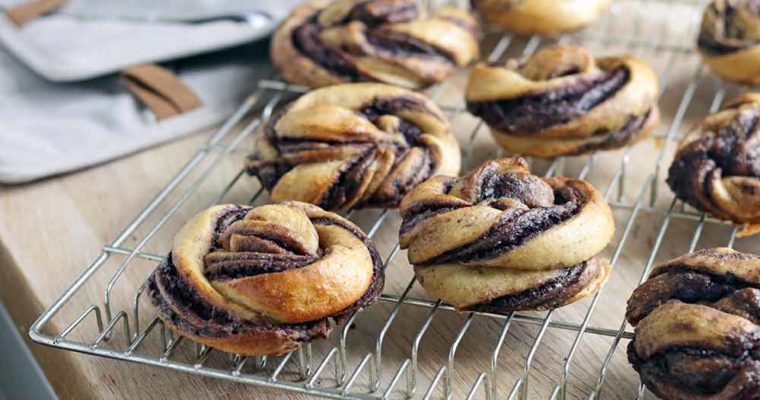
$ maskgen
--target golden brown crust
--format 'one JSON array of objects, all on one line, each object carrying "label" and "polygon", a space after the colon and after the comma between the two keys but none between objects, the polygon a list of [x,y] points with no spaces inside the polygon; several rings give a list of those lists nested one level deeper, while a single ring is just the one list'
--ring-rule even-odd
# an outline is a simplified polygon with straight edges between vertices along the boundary
[{"label": "golden brown crust", "polygon": [[691,129],[682,140],[669,170],[668,184],[678,197],[696,208],[709,213],[717,218],[738,223],[760,223],[760,93],[745,93],[727,104],[721,111],[710,115]]},{"label": "golden brown crust", "polygon": [[524,61],[509,60],[502,66],[481,64],[474,68],[467,85],[466,96],[468,110],[488,123],[495,140],[510,153],[548,158],[564,155],[589,153],[598,150],[619,148],[646,137],[659,121],[659,112],[657,107],[658,81],[655,73],[647,63],[633,56],[627,55],[594,59],[585,49],[574,46],[554,46],[542,49]]},{"label": "golden brown crust", "polygon": [[213,347],[246,355],[277,354],[292,350],[316,337],[328,337],[330,330],[328,318],[340,319],[346,313],[374,302],[382,288],[383,280],[380,257],[369,239],[353,224],[337,215],[297,201],[253,208],[234,205],[215,206],[200,213],[188,222],[176,235],[171,255],[155,270],[149,281],[149,292],[162,320],[177,333]]},{"label": "golden brown crust", "polygon": [[587,0],[583,1],[565,0],[472,0],[472,6],[482,17],[490,25],[500,30],[526,35],[536,34],[547,36],[555,36],[567,32],[581,29],[597,20],[609,7],[611,0]]},{"label": "golden brown crust", "polygon": [[437,173],[458,174],[460,166],[460,150],[446,119],[438,107],[422,95],[405,89],[374,83],[355,83],[338,85],[313,91],[298,99],[268,121],[257,134],[255,150],[247,162],[249,174],[256,175],[269,190],[274,201],[295,200],[312,203],[331,210],[345,210],[361,207],[395,207],[403,195],[420,182]]},{"label": "golden brown crust", "polygon": [[699,51],[705,63],[718,75],[727,80],[749,85],[760,85],[760,8],[755,0],[713,0],[704,11],[698,42]]},{"label": "golden brown crust", "polygon": [[327,0],[313,0],[300,5],[288,16],[275,33],[271,45],[271,54],[273,62],[288,81],[312,87],[320,87],[343,82],[376,81],[414,89],[418,89],[443,80],[456,68],[466,65],[478,57],[478,42],[479,27],[476,20],[463,10],[449,7],[441,9],[427,17],[417,0],[339,0],[331,2]]},{"label": "golden brown crust", "polygon": [[588,182],[566,178],[541,178],[531,175],[524,160],[520,158],[505,158],[485,163],[464,177],[436,176],[418,186],[403,199],[400,208],[403,219],[400,235],[400,247],[408,250],[408,257],[421,284],[431,293],[460,309],[475,309],[499,312],[528,309],[548,309],[570,303],[596,291],[607,278],[609,266],[605,261],[595,258],[609,242],[614,231],[614,221],[610,209],[598,192]]},{"label": "golden brown crust", "polygon": [[760,257],[726,248],[715,248],[702,250],[679,257],[655,268],[647,281],[635,290],[628,302],[627,319],[636,326],[635,337],[628,349],[629,360],[640,374],[643,382],[662,399],[756,399],[760,394],[760,286]]}]

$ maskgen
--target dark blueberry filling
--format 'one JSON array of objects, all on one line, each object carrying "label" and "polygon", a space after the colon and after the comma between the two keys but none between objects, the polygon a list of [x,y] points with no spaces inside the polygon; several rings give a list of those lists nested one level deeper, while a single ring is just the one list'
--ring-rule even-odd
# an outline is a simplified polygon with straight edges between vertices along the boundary
[{"label": "dark blueberry filling", "polygon": [[322,199],[319,205],[325,209],[337,209],[348,202],[354,200],[358,194],[363,177],[371,166],[376,157],[377,150],[373,148],[356,158],[351,164],[350,163],[339,176],[336,181]]},{"label": "dark blueberry filling", "polygon": [[594,142],[583,145],[577,148],[572,154],[582,154],[594,150],[613,149],[623,147],[625,144],[633,142],[638,136],[644,132],[644,127],[652,116],[652,108],[643,114],[636,116],[631,116],[626,122],[621,129],[613,132],[605,131],[595,132],[593,136],[607,135],[605,139],[599,142]]},{"label": "dark blueberry filling", "polygon": [[[419,15],[419,8],[417,3],[412,1],[398,2],[368,2],[358,3],[347,15],[343,20],[335,22],[332,26],[347,23],[351,21],[360,21],[368,28],[366,37],[369,44],[373,46],[374,51],[398,57],[425,57],[443,59],[455,64],[454,57],[443,50],[407,35],[382,28],[384,24],[410,21],[416,19]],[[365,55],[363,50],[359,48],[335,48],[323,42],[319,36],[322,30],[327,27],[321,26],[318,20],[319,10],[299,26],[293,30],[291,39],[296,49],[314,62],[333,73],[349,81],[360,81],[371,80],[369,76],[362,72],[351,58],[352,55]]]},{"label": "dark blueberry filling", "polygon": [[500,313],[524,309],[547,308],[551,308],[561,305],[563,301],[576,294],[583,287],[577,284],[588,267],[588,260],[573,267],[562,269],[559,275],[539,286],[528,289],[519,293],[499,297],[494,299],[487,303],[474,306],[472,309],[482,311]]},{"label": "dark blueberry filling", "polygon": [[628,359],[636,371],[640,373],[643,382],[658,395],[663,395],[657,391],[663,385],[671,385],[683,391],[706,395],[716,394],[723,390],[740,373],[745,373],[744,381],[737,397],[732,398],[749,400],[757,398],[757,394],[760,389],[760,354],[758,354],[759,338],[748,338],[740,355],[731,355],[723,354],[707,348],[691,347],[675,347],[647,359],[640,358],[635,349],[635,339],[629,343],[627,351]]},{"label": "dark blueberry filling", "polygon": [[506,132],[537,133],[542,130],[553,126],[565,123],[586,113],[612,96],[629,81],[629,71],[623,67],[612,71],[580,78],[560,89],[553,91],[536,93],[513,99],[467,103],[467,108],[472,114],[482,118],[490,127]]},{"label": "dark blueberry filling", "polygon": [[206,269],[206,276],[211,281],[231,280],[246,277],[291,270],[303,267],[316,261],[317,257],[282,254],[267,254],[247,252],[224,253],[218,252],[211,252],[205,257]]},{"label": "dark blueberry filling", "polygon": [[430,265],[441,264],[455,261],[459,263],[492,258],[516,248],[534,237],[539,233],[570,219],[582,209],[584,201],[582,193],[573,187],[565,186],[555,191],[555,205],[551,207],[541,207],[530,209],[514,209],[504,213],[499,221],[473,242],[446,252],[429,260],[420,263],[419,265]]},{"label": "dark blueberry filling", "polygon": [[219,240],[228,227],[233,223],[244,218],[245,216],[252,208],[247,206],[234,206],[231,207],[218,217],[214,229],[211,243],[212,249],[217,248],[221,248],[222,246]]},{"label": "dark blueberry filling", "polygon": [[314,62],[329,70],[332,73],[351,81],[357,81],[366,80],[366,76],[361,72],[347,54],[343,52],[325,44],[319,37],[320,29],[313,21],[300,26],[292,32],[292,40],[296,48]]},{"label": "dark blueberry filling", "polygon": [[367,38],[368,42],[377,50],[399,57],[415,57],[434,58],[447,61],[454,66],[456,63],[454,56],[444,51],[418,39],[401,33],[385,30],[383,28],[368,32]]},{"label": "dark blueberry filling", "polygon": [[723,2],[724,10],[721,12],[714,3],[710,5],[707,12],[713,15],[716,23],[712,30],[703,28],[698,38],[697,43],[700,50],[706,53],[717,56],[731,54],[745,49],[758,44],[758,42],[748,39],[740,23],[737,18],[737,4],[747,8],[751,14],[760,18],[760,1],[756,0],[746,0],[735,3],[727,2]]},{"label": "dark blueberry filling", "polygon": [[719,171],[725,176],[747,176],[760,177],[760,146],[752,146],[751,142],[759,134],[760,111],[752,109],[740,113],[732,123],[722,128],[714,135],[705,136],[691,143],[679,150],[670,167],[667,182],[670,187],[679,198],[699,209],[705,209],[699,199],[709,197],[709,192],[706,187],[713,173]]},{"label": "dark blueberry filling", "polygon": [[[241,333],[251,333],[257,331],[275,330],[302,336],[304,341],[308,341],[309,337],[320,336],[326,337],[330,330],[329,324],[324,320],[301,324],[292,324],[276,325],[263,318],[255,320],[240,320],[233,317],[225,311],[208,304],[197,296],[193,288],[179,276],[170,255],[163,261],[149,279],[148,289],[153,303],[164,316],[181,329],[200,336],[211,337],[221,337]],[[163,287],[168,296],[166,299],[159,290],[158,285]],[[170,303],[180,310],[181,314],[177,314],[171,307]],[[203,324],[196,324],[190,321],[198,319],[203,320]]]},{"label": "dark blueberry filling", "polygon": [[[733,274],[721,275],[714,275],[687,265],[669,268],[658,275],[654,275],[638,288],[634,292],[628,302],[626,317],[630,323],[636,324],[659,306],[669,301],[674,300],[690,303],[698,303],[702,304],[716,302],[713,307],[742,316],[756,323],[760,323],[760,286],[754,285],[740,279]],[[747,291],[743,289],[755,289]]]},{"label": "dark blueberry filling", "polygon": [[[411,111],[431,114],[436,115],[428,109],[424,102],[417,98],[410,96],[398,96],[394,97],[376,97],[368,104],[361,109],[360,113],[365,116],[375,124],[378,118],[384,115],[397,115],[402,112],[407,111]],[[419,136],[422,132],[421,128],[409,121],[402,119],[399,128],[399,132],[403,134],[407,142],[411,145],[418,145],[417,141]]]},{"label": "dark blueberry filling", "polygon": [[366,1],[355,6],[350,15],[350,19],[361,21],[369,27],[373,27],[389,23],[407,22],[418,18],[420,14],[420,10],[417,2],[411,1],[400,2]]},{"label": "dark blueberry filling", "polygon": [[[337,209],[356,197],[364,177],[377,156],[378,146],[389,146],[395,155],[394,167],[403,161],[408,154],[411,146],[426,146],[418,139],[423,133],[422,128],[410,121],[399,117],[396,129],[404,138],[407,143],[393,142],[378,143],[363,141],[344,141],[285,139],[279,138],[275,129],[276,124],[291,106],[287,105],[272,115],[263,128],[263,133],[267,140],[282,154],[291,154],[310,150],[335,149],[339,146],[345,146],[362,150],[361,154],[342,170],[336,180],[318,204],[325,209]],[[406,111],[424,112],[433,115],[437,115],[429,110],[424,102],[412,96],[383,97],[378,96],[356,111],[377,126],[381,116],[388,115],[397,115]],[[255,153],[249,157],[247,172],[258,177],[265,188],[272,190],[282,176],[295,167],[292,163],[281,160],[264,161]],[[401,191],[392,198],[373,198],[360,206],[382,206],[395,205],[410,188],[428,178],[436,168],[432,154],[425,148],[426,158],[418,168],[418,173],[411,175],[407,181],[391,183]],[[312,162],[328,161],[316,159]]]}]

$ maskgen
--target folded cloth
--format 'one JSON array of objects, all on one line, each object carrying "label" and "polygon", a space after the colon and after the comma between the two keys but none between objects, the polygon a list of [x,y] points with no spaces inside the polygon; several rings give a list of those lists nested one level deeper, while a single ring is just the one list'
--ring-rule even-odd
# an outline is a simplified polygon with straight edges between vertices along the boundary
[{"label": "folded cloth", "polygon": [[[0,183],[22,183],[83,168],[128,154],[222,122],[255,89],[256,81],[269,75],[267,43],[259,42],[165,63],[200,99],[202,106],[186,113],[159,120],[126,90],[117,73],[120,68],[139,63],[170,59],[184,54],[151,53],[149,57],[136,56],[160,48],[171,49],[173,45],[184,47],[182,31],[189,32],[199,28],[214,32],[208,25],[241,24],[227,21],[202,22],[204,18],[214,18],[244,11],[211,7],[205,0],[162,1],[148,0],[120,1],[88,0],[102,5],[90,9],[81,5],[85,0],[72,0],[58,15],[40,17],[17,28],[0,12],[0,30],[12,31],[16,35],[10,38],[0,35],[0,164]],[[48,68],[69,77],[83,73],[75,66],[91,64],[85,76],[95,75],[100,77],[77,82],[54,82],[18,52],[9,50],[10,46],[30,48],[42,55]],[[239,0],[250,5],[255,2],[268,15],[284,15],[281,9],[297,0],[269,2]],[[188,53],[228,47],[230,42],[217,42],[207,41],[207,48]],[[130,6],[143,3],[143,15]],[[160,34],[171,31],[171,41]],[[187,33],[185,42],[198,33]],[[150,9],[150,2],[163,5]],[[149,41],[151,31],[159,36]],[[28,32],[45,32],[35,37]],[[269,10],[270,3],[280,11]],[[8,0],[0,0],[0,4],[7,6]],[[108,15],[109,4],[115,11]],[[122,57],[121,53],[131,53],[130,57]],[[235,3],[220,0],[220,4]],[[146,18],[157,22],[145,22]]]},{"label": "folded cloth", "polygon": [[[170,60],[247,43],[266,36],[299,0],[281,0],[274,2],[255,0],[131,0],[69,0],[51,14],[32,19],[19,27],[0,12],[0,39],[8,50],[39,74],[52,81],[69,81],[82,80],[116,72],[132,65]],[[0,5],[7,9],[16,5],[21,0],[0,0]]]},{"label": "folded cloth", "polygon": [[269,75],[269,68],[266,61],[266,43],[258,43],[180,62],[173,62],[172,67],[182,80],[200,96],[203,106],[187,113],[159,121],[130,94],[126,91],[118,77],[113,76],[77,83],[50,83],[29,70],[0,47],[0,127],[0,183],[21,183],[90,166],[191,133],[222,122],[255,88],[256,81]]}]

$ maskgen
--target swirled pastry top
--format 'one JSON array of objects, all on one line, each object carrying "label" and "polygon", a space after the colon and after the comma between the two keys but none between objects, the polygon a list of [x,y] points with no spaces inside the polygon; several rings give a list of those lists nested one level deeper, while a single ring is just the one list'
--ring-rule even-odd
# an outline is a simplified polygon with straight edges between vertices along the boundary
[{"label": "swirled pastry top", "polygon": [[395,207],[403,195],[420,182],[437,173],[458,174],[460,166],[460,154],[458,145],[443,114],[435,104],[420,94],[411,91],[382,84],[358,83],[338,85],[316,90],[299,98],[271,118],[258,133],[255,150],[247,163],[249,173],[257,176],[265,187],[269,189],[274,200],[297,200],[319,205],[325,209],[342,210],[358,207]]},{"label": "swirled pastry top", "polygon": [[757,399],[760,394],[760,293],[760,256],[740,253],[728,248],[713,248],[699,251],[679,257],[655,268],[647,281],[635,290],[628,302],[627,319],[636,327],[634,340],[629,344],[628,353],[629,360],[640,374],[644,383],[656,394],[665,400],[716,399]]},{"label": "swirled pastry top", "polygon": [[317,337],[326,337],[330,331],[329,318],[339,319],[356,309],[373,303],[381,292],[384,280],[381,262],[374,246],[360,229],[342,217],[305,203],[287,202],[253,208],[235,205],[214,206],[193,217],[176,235],[170,256],[158,267],[149,279],[149,291],[163,321],[176,332],[213,347],[246,355],[277,354],[291,350]]},{"label": "swirled pastry top", "polygon": [[594,22],[608,7],[612,0],[471,0],[472,6],[482,17],[486,21],[502,30],[524,34],[537,34],[551,36],[580,29]]},{"label": "swirled pastry top", "polygon": [[505,158],[488,162],[461,178],[439,175],[428,180],[417,187],[404,198],[400,206],[403,221],[400,232],[400,247],[408,250],[408,257],[420,282],[427,290],[460,309],[475,309],[501,312],[524,309],[546,309],[569,303],[596,291],[607,277],[608,265],[595,257],[608,243],[614,231],[614,222],[610,209],[596,190],[585,181],[566,178],[540,178],[529,173],[524,158]]},{"label": "swirled pastry top", "polygon": [[760,0],[714,0],[706,7],[703,17],[697,44],[704,61],[710,66],[712,70],[725,79],[751,85],[760,85]]},{"label": "swirled pastry top", "polygon": [[376,81],[414,89],[421,88],[442,80],[456,68],[467,64],[478,57],[478,24],[465,10],[448,7],[427,15],[417,0],[312,0],[296,8],[277,30],[271,44],[271,56],[274,63],[288,81],[312,87],[319,87],[343,82]]},{"label": "swirled pastry top", "polygon": [[696,208],[708,212],[717,218],[737,222],[760,223],[760,94],[746,93],[729,102],[721,111],[708,116],[689,131],[682,140],[669,171],[667,182],[678,197]]},{"label": "swirled pastry top", "polygon": [[743,50],[760,45],[760,0],[715,0],[705,9],[698,41],[700,51],[713,55],[727,54]]},{"label": "swirled pastry top", "polygon": [[491,128],[497,140],[509,150],[517,153],[548,157],[565,154],[576,154],[598,149],[620,147],[634,140],[649,131],[657,121],[658,79],[648,63],[633,56],[622,56],[595,58],[584,49],[576,46],[554,46],[542,49],[526,60],[509,60],[503,65],[479,65],[474,68],[467,85],[466,96],[468,110],[485,121]]}]

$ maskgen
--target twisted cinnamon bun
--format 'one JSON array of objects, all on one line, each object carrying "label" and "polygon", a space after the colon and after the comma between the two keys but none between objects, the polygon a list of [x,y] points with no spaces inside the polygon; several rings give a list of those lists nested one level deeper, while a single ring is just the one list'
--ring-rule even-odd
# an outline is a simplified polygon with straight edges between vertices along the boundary
[{"label": "twisted cinnamon bun", "polygon": [[436,173],[458,174],[460,166],[459,148],[446,119],[438,107],[422,95],[411,91],[382,84],[358,83],[338,85],[316,90],[301,97],[270,118],[257,135],[255,152],[250,156],[247,165],[249,173],[258,177],[275,201],[296,200],[312,203],[329,210],[345,210],[357,207],[395,207],[403,196],[414,186]]},{"label": "twisted cinnamon bun", "polygon": [[713,248],[699,251],[679,257],[655,268],[646,282],[635,290],[628,302],[627,319],[635,327],[635,337],[628,346],[628,358],[648,388],[664,400],[739,399],[759,399],[760,393],[760,257],[723,248]]},{"label": "twisted cinnamon bun", "polygon": [[634,56],[619,56],[594,59],[585,49],[574,46],[555,46],[542,49],[526,60],[508,60],[505,65],[479,65],[474,68],[466,89],[467,108],[473,114],[483,119],[489,126],[496,141],[508,151],[517,154],[549,158],[564,155],[582,154],[598,150],[619,148],[645,137],[658,123],[658,80],[650,66]]},{"label": "twisted cinnamon bun", "polygon": [[373,244],[360,229],[342,217],[305,203],[287,202],[282,204],[253,207],[234,205],[216,205],[198,214],[181,229],[175,238],[171,253],[150,276],[148,288],[152,300],[165,324],[178,334],[215,348],[244,355],[279,354],[293,350],[317,338],[327,338],[331,330],[329,317],[339,322],[356,309],[375,303],[383,288],[384,278],[382,263]]},{"label": "twisted cinnamon bun", "polygon": [[669,170],[667,182],[677,197],[698,209],[708,212],[717,218],[741,223],[760,224],[760,93],[746,93],[729,102],[721,111],[708,116],[688,132],[682,140]]},{"label": "twisted cinnamon bun", "polygon": [[319,87],[343,82],[376,81],[416,89],[441,81],[456,68],[466,65],[478,57],[478,24],[465,10],[448,7],[427,15],[417,0],[312,0],[296,8],[277,30],[271,44],[271,58],[287,81],[312,87]]},{"label": "twisted cinnamon bun", "polygon": [[400,208],[403,221],[400,231],[400,247],[408,250],[409,262],[414,265],[415,274],[421,285],[429,292],[459,309],[497,312],[550,309],[574,302],[598,290],[607,278],[610,267],[606,261],[596,257],[610,241],[614,231],[614,221],[610,209],[599,193],[588,182],[567,178],[541,178],[530,174],[523,158],[504,158],[487,162],[461,178],[443,175],[433,177],[412,190],[402,201]]},{"label": "twisted cinnamon bun", "polygon": [[553,36],[583,28],[597,20],[608,8],[611,0],[586,0],[582,1],[572,0],[471,0],[472,8],[479,12],[483,19],[498,29],[525,35],[536,34],[547,36]]},{"label": "twisted cinnamon bun", "polygon": [[698,39],[698,49],[704,61],[713,71],[724,79],[750,85],[760,85],[760,0],[714,0],[705,10]]}]

